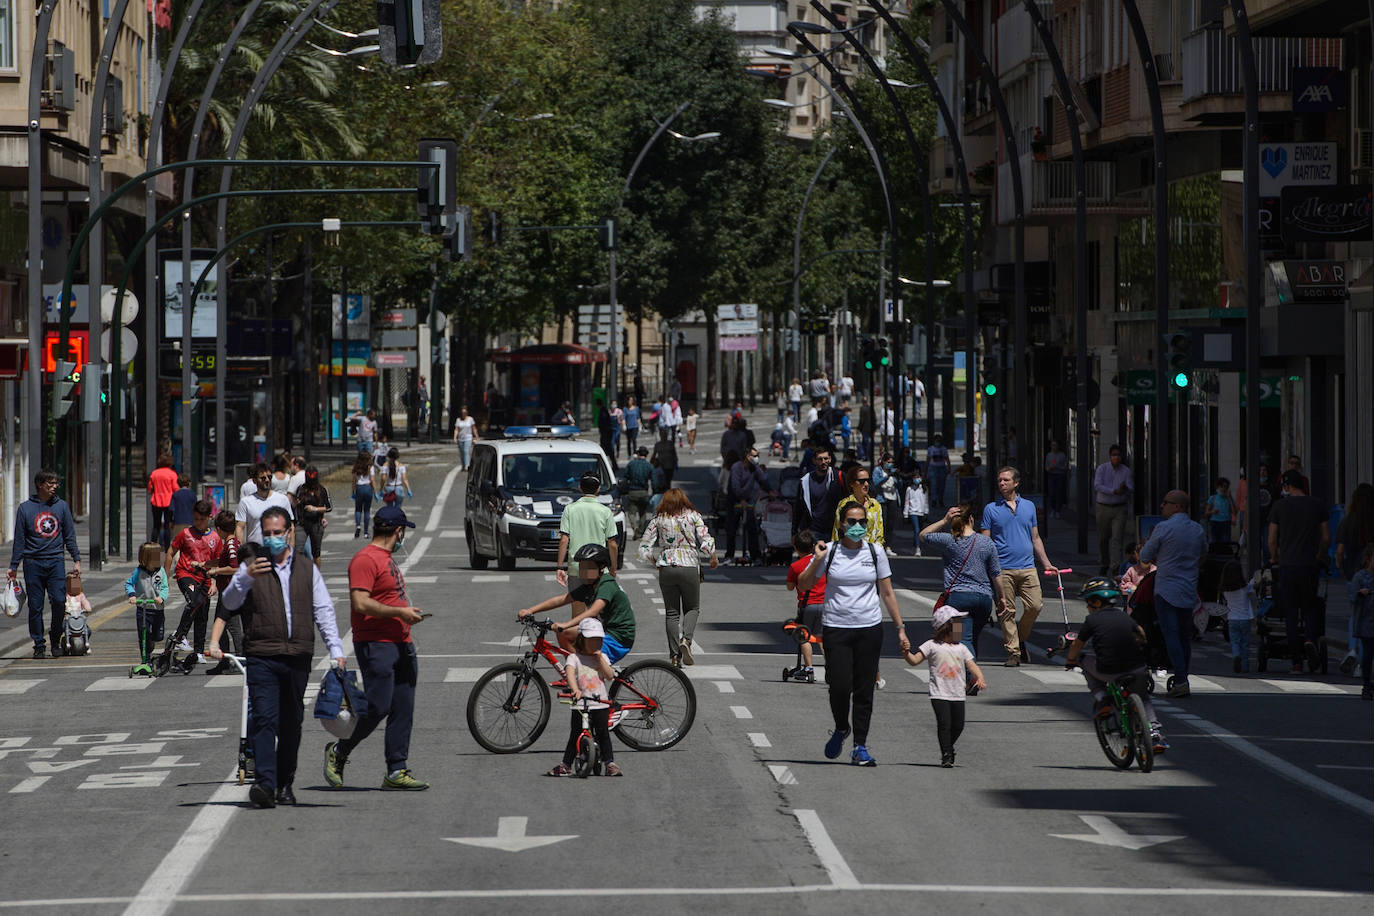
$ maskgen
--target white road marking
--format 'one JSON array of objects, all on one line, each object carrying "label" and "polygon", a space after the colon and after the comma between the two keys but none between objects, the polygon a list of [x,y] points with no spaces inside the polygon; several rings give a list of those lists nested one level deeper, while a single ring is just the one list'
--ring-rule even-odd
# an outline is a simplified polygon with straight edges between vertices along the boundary
[{"label": "white road marking", "polygon": [[487,574],[483,575],[473,575],[470,581],[475,584],[484,583],[509,583],[511,580],[511,574]]},{"label": "white road marking", "polygon": [[897,597],[907,600],[912,601],[933,611],[935,602],[935,599],[920,594],[914,590],[906,588],[897,588],[893,590]]},{"label": "white road marking", "polygon": [[771,742],[767,737],[765,733],[757,733],[749,732],[747,735],[752,745],[757,748],[772,748]]},{"label": "white road marking", "polygon": [[714,684],[720,693],[725,694],[731,694],[735,693],[734,685],[728,681],[715,681]]},{"label": "white road marking", "polygon": [[455,480],[461,470],[461,466],[454,466],[446,476],[436,497],[424,530],[428,532],[437,529],[442,512]]},{"label": "white road marking", "polygon": [[153,678],[104,677],[97,680],[85,688],[85,692],[128,690],[140,690],[145,689],[152,684]]},{"label": "white road marking", "polygon": [[807,809],[800,809],[793,812],[805,833],[808,841],[830,877],[832,885],[837,888],[856,889],[860,887],[860,883],[831,839],[815,810]]},{"label": "white road marking", "polygon": [[443,530],[438,533],[438,537],[445,538],[465,538],[465,532],[461,530]]},{"label": "white road marking", "polygon": [[1220,683],[1194,674],[1190,674],[1189,679],[1189,684],[1191,692],[1207,693],[1222,692],[1226,692],[1227,688]]},{"label": "white road marking", "polygon": [[734,665],[696,665],[684,667],[681,671],[693,680],[720,680],[731,679],[740,680],[744,678]]},{"label": "white road marking", "polygon": [[1339,765],[1319,764],[1316,766],[1321,769],[1345,770],[1354,771],[1374,771],[1374,766]]},{"label": "white road marking", "polygon": [[444,678],[444,683],[472,683],[477,681],[479,677],[489,669],[483,668],[449,667]]},{"label": "white road marking", "polygon": [[1181,835],[1132,835],[1127,833],[1109,818],[1102,815],[1085,815],[1081,814],[1077,816],[1095,833],[1071,835],[1050,834],[1051,837],[1085,842],[1105,846],[1112,846],[1133,851],[1185,838]]},{"label": "white road marking", "polygon": [[911,675],[928,684],[930,675],[927,667],[914,667],[908,666],[905,670]]},{"label": "white road marking", "polygon": [[236,784],[236,768],[212,795],[157,867],[153,871],[124,911],[124,916],[162,916],[176,904],[178,896],[211,851],[217,839],[225,833],[229,822],[238,809],[229,803],[243,799],[244,789]]},{"label": "white road marking", "polygon": [[43,682],[45,679],[40,678],[38,679],[16,680],[0,680],[0,695],[13,695],[22,694],[38,684]]},{"label": "white road marking", "polygon": [[414,551],[409,554],[401,565],[400,569],[403,574],[408,572],[411,567],[422,559],[432,542],[431,538],[427,536],[420,538],[419,542]]},{"label": "white road marking", "polygon": [[1343,693],[1346,692],[1338,686],[1321,682],[1300,680],[1259,679],[1264,683],[1274,687],[1285,693],[1300,694]]},{"label": "white road marking", "polygon": [[120,766],[121,770],[159,769],[168,768],[177,768],[196,767],[202,765],[198,763],[178,763],[183,755],[159,755],[149,764],[130,765]]},{"label": "white road marking", "polygon": [[12,794],[24,794],[34,792],[51,778],[50,776],[32,776],[22,780],[8,791]]},{"label": "white road marking", "polygon": [[450,842],[482,848],[495,849],[507,852],[519,852],[571,839],[577,838],[577,835],[528,836],[526,832],[528,823],[528,817],[499,817],[495,837],[446,837],[441,838]]},{"label": "white road marking", "polygon": [[745,706],[731,706],[730,708],[735,718],[742,720],[754,719],[752,712]]},{"label": "white road marking", "polygon": [[1021,668],[1022,673],[1039,682],[1048,686],[1071,686],[1082,688],[1085,682],[1082,674],[1075,671],[1053,670],[1034,670]]},{"label": "white road marking", "polygon": [[523,636],[517,636],[502,642],[484,642],[483,645],[489,645],[509,647],[519,647],[525,640]]},{"label": "white road marking", "polygon": [[776,782],[781,785],[797,785],[798,781],[787,765],[768,764],[768,767]]}]

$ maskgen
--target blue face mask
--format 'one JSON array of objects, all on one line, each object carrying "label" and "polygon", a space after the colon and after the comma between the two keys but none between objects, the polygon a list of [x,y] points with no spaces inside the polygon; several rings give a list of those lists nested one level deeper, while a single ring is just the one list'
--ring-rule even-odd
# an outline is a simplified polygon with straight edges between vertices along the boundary
[{"label": "blue face mask", "polygon": [[846,528],[844,533],[849,539],[857,541],[862,539],[866,533],[866,525],[857,522],[851,524]]},{"label": "blue face mask", "polygon": [[288,545],[286,537],[278,535],[279,536],[265,536],[263,539],[263,544],[273,557],[275,557],[285,551]]}]

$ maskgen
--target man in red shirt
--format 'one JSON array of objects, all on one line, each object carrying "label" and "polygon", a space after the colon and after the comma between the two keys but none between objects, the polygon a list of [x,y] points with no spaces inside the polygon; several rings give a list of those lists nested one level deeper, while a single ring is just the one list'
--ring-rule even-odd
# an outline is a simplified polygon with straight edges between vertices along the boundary
[{"label": "man in red shirt", "polygon": [[403,576],[392,555],[403,541],[405,529],[416,527],[399,507],[387,505],[373,516],[371,542],[357,553],[349,565],[349,583],[354,650],[363,678],[367,709],[358,721],[351,737],[327,745],[323,773],[328,784],[335,789],[343,786],[343,770],[350,754],[385,718],[385,753],[387,772],[381,789],[420,791],[430,786],[414,778],[407,766],[417,680],[416,651],[410,635],[410,627],[424,618],[422,612],[408,603]]},{"label": "man in red shirt", "polygon": [[[802,664],[791,673],[794,678],[809,679],[815,675],[812,663],[812,638],[819,640],[821,633],[821,613],[825,601],[826,581],[822,574],[807,593],[798,593],[798,620],[807,631],[809,639],[801,644]],[[799,586],[799,577],[812,561],[815,543],[814,533],[804,527],[793,537],[793,546],[801,557],[790,565],[786,581],[787,590],[797,591]]]},{"label": "man in red shirt", "polygon": [[148,540],[158,542],[165,552],[170,544],[172,517],[170,506],[172,494],[178,489],[178,477],[171,454],[164,453],[158,457],[157,468],[149,475],[147,487],[152,515],[152,525]]},{"label": "man in red shirt", "polygon": [[[217,564],[223,545],[219,535],[210,525],[214,506],[207,500],[198,500],[193,507],[193,524],[180,531],[172,541],[165,562],[165,567],[170,574],[175,569],[174,578],[187,603],[173,638],[173,643],[182,643],[188,629],[193,629],[193,646],[178,646],[183,651],[193,651],[197,657],[204,652],[209,600],[215,589],[209,571]],[[188,658],[187,665],[194,665],[196,658]]]}]

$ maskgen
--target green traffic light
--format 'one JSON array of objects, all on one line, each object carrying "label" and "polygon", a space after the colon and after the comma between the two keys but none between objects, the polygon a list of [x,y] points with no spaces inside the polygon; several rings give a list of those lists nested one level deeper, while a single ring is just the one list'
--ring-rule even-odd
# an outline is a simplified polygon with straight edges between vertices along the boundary
[{"label": "green traffic light", "polygon": [[1178,372],[1173,377],[1173,382],[1176,387],[1182,389],[1189,387],[1190,381],[1189,375],[1184,372]]},{"label": "green traffic light", "polygon": [[869,360],[864,361],[864,367],[866,371],[872,371],[874,367],[873,361]]},{"label": "green traffic light", "polygon": [[889,367],[891,362],[889,357],[883,356],[880,361],[880,364],[884,367]]},{"label": "green traffic light", "polygon": [[997,386],[993,383],[989,382],[984,385],[984,394],[989,397],[995,396],[997,393]]}]

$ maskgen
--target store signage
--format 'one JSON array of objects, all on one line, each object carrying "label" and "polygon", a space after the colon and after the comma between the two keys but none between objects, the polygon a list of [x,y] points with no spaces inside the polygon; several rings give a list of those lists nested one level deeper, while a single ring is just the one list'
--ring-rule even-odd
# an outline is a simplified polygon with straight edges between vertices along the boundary
[{"label": "store signage", "polygon": [[1259,193],[1261,197],[1278,196],[1286,186],[1322,186],[1333,185],[1337,182],[1336,163],[1336,144],[1328,142],[1314,143],[1277,143],[1260,145]]},{"label": "store signage", "polygon": [[1310,113],[1331,112],[1344,109],[1348,102],[1348,84],[1345,70],[1334,67],[1294,67],[1291,74],[1292,110],[1296,113]]},{"label": "store signage", "polygon": [[1369,185],[1340,185],[1332,187],[1288,187],[1283,189],[1280,199],[1281,233],[1285,243],[1304,241],[1330,242],[1345,241],[1365,241],[1371,237],[1371,209],[1374,204]]},{"label": "store signage", "polygon": [[758,319],[758,308],[757,304],[737,304],[733,305],[717,305],[717,319],[722,321],[727,320]]},{"label": "store signage", "polygon": [[1294,302],[1345,302],[1348,298],[1348,284],[1345,261],[1306,261],[1286,260],[1284,264]]}]

